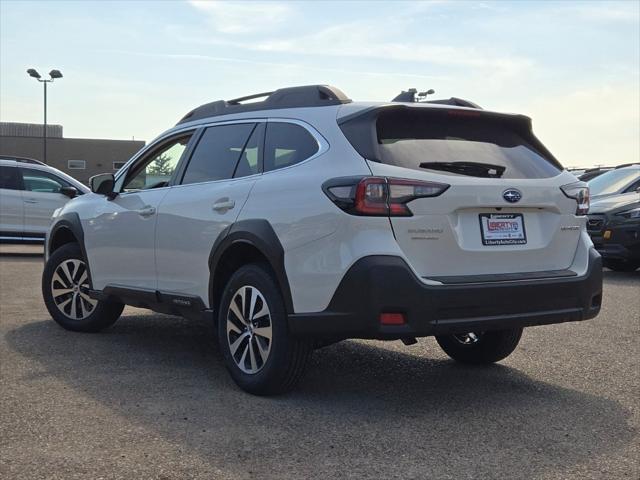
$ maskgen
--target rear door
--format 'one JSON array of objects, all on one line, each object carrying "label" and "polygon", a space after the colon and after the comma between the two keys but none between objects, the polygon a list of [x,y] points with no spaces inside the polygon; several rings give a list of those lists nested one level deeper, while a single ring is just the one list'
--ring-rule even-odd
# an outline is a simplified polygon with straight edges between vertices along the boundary
[{"label": "rear door", "polygon": [[158,290],[197,296],[208,304],[209,271],[208,260],[212,247],[222,231],[236,220],[261,170],[264,122],[229,124],[207,127],[202,133],[175,186],[168,193],[159,207],[156,241],[156,257],[158,281]]},{"label": "rear door", "polygon": [[408,204],[413,215],[409,217],[391,217],[390,221],[399,245],[416,272],[425,277],[533,272],[566,269],[572,264],[584,218],[575,216],[576,201],[565,196],[560,187],[572,181],[563,174],[560,166],[530,132],[529,123],[524,117],[504,116],[464,110],[434,109],[401,109],[380,115],[376,124],[378,162],[368,161],[373,175],[436,181],[451,186],[438,197],[416,199]]},{"label": "rear door", "polygon": [[34,234],[40,236],[44,236],[50,225],[53,212],[69,201],[69,197],[61,193],[62,187],[68,187],[72,186],[69,182],[49,172],[31,168],[20,167],[24,189],[23,191],[24,211],[24,227],[25,235]]},{"label": "rear door", "polygon": [[11,238],[22,237],[24,224],[23,220],[24,210],[24,204],[22,190],[22,182],[18,167],[6,166],[0,166],[0,237],[7,240]]}]

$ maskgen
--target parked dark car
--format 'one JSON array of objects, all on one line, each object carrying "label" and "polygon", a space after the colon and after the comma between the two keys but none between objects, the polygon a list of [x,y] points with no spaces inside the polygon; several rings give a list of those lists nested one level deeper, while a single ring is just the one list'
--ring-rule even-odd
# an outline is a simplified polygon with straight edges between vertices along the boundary
[{"label": "parked dark car", "polygon": [[578,179],[586,182],[603,174],[613,169],[613,167],[597,167],[595,168],[588,169],[579,175],[578,174]]},{"label": "parked dark car", "polygon": [[635,164],[617,167],[594,178],[588,182],[592,202],[603,198],[627,193],[638,192],[640,188],[640,165]]},{"label": "parked dark car", "polygon": [[634,271],[640,267],[640,193],[633,192],[625,194],[608,197],[592,203],[588,215],[587,230],[596,248],[603,258],[604,266],[616,271]]}]

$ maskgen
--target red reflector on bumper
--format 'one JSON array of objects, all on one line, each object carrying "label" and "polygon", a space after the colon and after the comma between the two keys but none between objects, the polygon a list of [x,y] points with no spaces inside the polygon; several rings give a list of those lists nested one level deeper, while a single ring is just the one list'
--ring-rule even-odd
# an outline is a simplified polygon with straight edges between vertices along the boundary
[{"label": "red reflector on bumper", "polygon": [[405,324],[404,314],[400,313],[380,313],[380,324],[385,325],[401,325]]}]

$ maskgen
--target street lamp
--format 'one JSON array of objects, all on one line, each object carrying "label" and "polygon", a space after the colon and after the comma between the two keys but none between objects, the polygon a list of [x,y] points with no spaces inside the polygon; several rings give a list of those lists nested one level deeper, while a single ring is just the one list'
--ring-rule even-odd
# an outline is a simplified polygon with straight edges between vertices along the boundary
[{"label": "street lamp", "polygon": [[47,163],[47,84],[52,82],[56,79],[59,79],[63,77],[62,73],[58,70],[54,69],[49,72],[49,79],[42,79],[40,75],[35,69],[31,68],[27,70],[29,76],[44,84],[44,118],[43,141],[44,163]]}]

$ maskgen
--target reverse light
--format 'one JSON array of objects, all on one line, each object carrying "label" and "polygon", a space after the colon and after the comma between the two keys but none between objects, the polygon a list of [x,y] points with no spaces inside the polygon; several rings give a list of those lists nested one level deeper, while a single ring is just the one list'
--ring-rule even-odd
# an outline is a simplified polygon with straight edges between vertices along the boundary
[{"label": "reverse light", "polygon": [[429,197],[435,197],[446,191],[451,185],[439,183],[407,179],[380,177],[344,177],[327,181],[323,186],[323,190],[336,205],[346,212],[354,215],[371,216],[413,216],[407,204],[415,199]]},{"label": "reverse light", "polygon": [[639,207],[621,212],[615,214],[616,216],[620,216],[629,219],[640,219],[640,207]]},{"label": "reverse light", "polygon": [[571,184],[565,185],[560,187],[564,195],[575,200],[577,204],[576,215],[586,215],[589,209],[590,201],[589,189],[586,183],[582,182],[576,182]]}]

